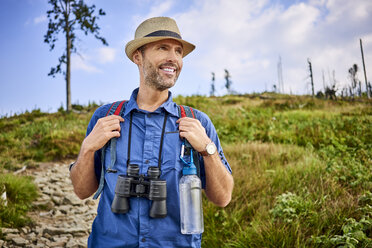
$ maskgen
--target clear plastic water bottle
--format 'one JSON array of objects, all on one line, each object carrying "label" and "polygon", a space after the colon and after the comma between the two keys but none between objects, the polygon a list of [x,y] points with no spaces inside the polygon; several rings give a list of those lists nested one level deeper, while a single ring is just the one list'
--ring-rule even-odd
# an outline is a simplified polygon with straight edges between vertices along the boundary
[{"label": "clear plastic water bottle", "polygon": [[[181,228],[181,234],[201,234],[204,230],[203,218],[202,199],[202,192],[201,181],[197,174],[196,168],[191,159],[191,162],[184,165],[183,170],[183,175],[180,180],[179,184],[180,198],[180,206]],[[192,158],[192,152],[191,155]]]}]

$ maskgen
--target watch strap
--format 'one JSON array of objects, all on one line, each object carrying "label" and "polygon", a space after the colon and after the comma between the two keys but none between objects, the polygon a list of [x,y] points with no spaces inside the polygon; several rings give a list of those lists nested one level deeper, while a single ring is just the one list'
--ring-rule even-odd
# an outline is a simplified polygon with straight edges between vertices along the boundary
[{"label": "watch strap", "polygon": [[203,156],[209,156],[208,152],[206,151],[208,150],[203,150],[205,151],[201,151],[200,154]]}]

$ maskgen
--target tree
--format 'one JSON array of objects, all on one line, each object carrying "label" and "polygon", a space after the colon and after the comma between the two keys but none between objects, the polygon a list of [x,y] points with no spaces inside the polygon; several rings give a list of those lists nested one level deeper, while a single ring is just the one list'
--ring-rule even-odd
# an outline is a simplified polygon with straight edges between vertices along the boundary
[{"label": "tree", "polygon": [[[65,51],[59,59],[59,63],[56,67],[52,67],[48,75],[55,77],[56,74],[61,73],[65,75],[66,85],[66,109],[68,112],[72,110],[71,103],[71,88],[70,84],[71,72],[71,53],[77,53],[77,49],[75,45],[75,41],[77,37],[76,34],[77,29],[83,31],[85,35],[92,34],[104,44],[102,45],[108,45],[105,39],[98,34],[100,29],[96,22],[100,18],[98,17],[106,14],[101,8],[98,12],[98,16],[94,15],[95,5],[89,6],[85,4],[83,0],[49,0],[49,4],[52,4],[52,9],[47,11],[47,15],[49,20],[48,29],[44,37],[44,42],[49,44],[51,52],[53,50],[58,39],[58,35],[61,30],[64,34],[66,43]],[[61,68],[62,64],[66,65],[65,71]]]},{"label": "tree", "polygon": [[354,64],[349,70],[349,76],[351,80],[351,85],[350,92],[353,97],[355,94],[355,89],[356,89],[358,85],[358,80],[359,82],[359,94],[361,97],[361,84],[357,77],[357,73],[359,69],[357,64]]},{"label": "tree", "polygon": [[210,73],[212,74],[212,79],[211,88],[210,95],[213,96],[215,95],[215,73],[214,72]]},{"label": "tree", "polygon": [[232,93],[231,87],[232,83],[231,79],[230,81],[231,76],[228,70],[227,69],[223,69],[225,70],[225,79],[226,81],[225,86],[229,95],[230,94]]},{"label": "tree", "polygon": [[312,91],[312,97],[314,97],[314,88],[313,75],[312,68],[312,64],[309,58],[308,57],[307,61],[309,65],[309,69],[311,81]]}]

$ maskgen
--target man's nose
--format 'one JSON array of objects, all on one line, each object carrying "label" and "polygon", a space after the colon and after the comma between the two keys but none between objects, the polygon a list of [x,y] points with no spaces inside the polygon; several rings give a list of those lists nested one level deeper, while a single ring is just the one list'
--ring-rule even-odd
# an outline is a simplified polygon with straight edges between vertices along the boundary
[{"label": "man's nose", "polygon": [[167,61],[169,61],[173,62],[177,61],[178,58],[177,53],[175,50],[170,49],[168,52],[167,57]]}]

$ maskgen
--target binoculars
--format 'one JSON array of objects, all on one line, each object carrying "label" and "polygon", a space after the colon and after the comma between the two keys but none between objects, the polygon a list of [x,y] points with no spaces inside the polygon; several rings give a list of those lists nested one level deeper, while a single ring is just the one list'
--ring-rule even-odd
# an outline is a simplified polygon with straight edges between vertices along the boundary
[{"label": "binoculars", "polygon": [[167,195],[166,184],[166,180],[159,180],[160,172],[159,167],[149,167],[147,172],[147,176],[141,175],[139,173],[139,166],[134,164],[129,164],[127,168],[127,175],[119,175],[117,181],[115,189],[115,195],[111,207],[112,213],[124,214],[128,212],[130,208],[128,198],[132,196],[139,197],[143,197],[147,198],[152,201],[149,215],[153,218],[162,218],[166,217],[167,213],[166,200]]}]

